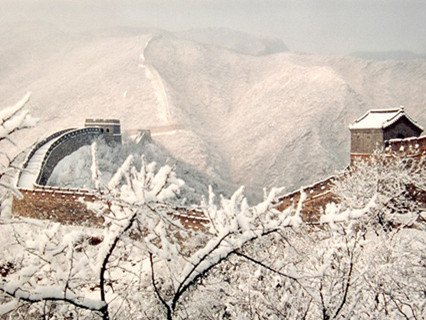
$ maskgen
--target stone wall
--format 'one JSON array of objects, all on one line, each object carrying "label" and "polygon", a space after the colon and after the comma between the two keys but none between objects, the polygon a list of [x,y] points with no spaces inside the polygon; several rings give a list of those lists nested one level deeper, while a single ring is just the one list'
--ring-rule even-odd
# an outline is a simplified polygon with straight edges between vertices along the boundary
[{"label": "stone wall", "polygon": [[[14,215],[43,220],[48,220],[64,224],[100,227],[104,222],[103,218],[99,217],[92,211],[87,208],[83,201],[92,202],[99,199],[97,195],[86,190],[78,189],[64,189],[56,187],[40,186],[40,188],[32,190],[21,189],[22,199],[14,199],[13,204],[13,211]],[[182,208],[175,208],[169,212],[172,217],[179,220],[186,228],[194,230],[204,230],[209,221],[202,212],[194,209]]]},{"label": "stone wall", "polygon": [[122,143],[121,128],[120,120],[116,119],[86,119],[85,124],[85,128],[91,128],[96,127],[101,129],[106,143],[110,144],[111,143],[115,143],[120,144]]},{"label": "stone wall", "polygon": [[83,146],[89,145],[98,137],[102,135],[102,134],[99,128],[90,128],[84,129],[75,130],[63,136],[54,143],[47,152],[44,161],[43,159],[42,169],[37,179],[37,184],[46,185],[54,169],[57,165],[62,159],[76,151]]},{"label": "stone wall", "polygon": [[[333,176],[303,188],[303,192],[306,194],[306,198],[302,205],[302,220],[306,222],[316,222],[319,220],[320,214],[327,204],[331,202],[338,202],[331,190],[334,185],[333,181],[337,178]],[[291,206],[296,208],[300,199],[300,190],[284,195],[277,199],[277,204],[276,208],[280,211],[283,211]]]},{"label": "stone wall", "polygon": [[[332,193],[333,181],[339,177],[334,176],[318,182],[310,186],[304,187],[304,191],[307,197],[303,204],[302,211],[302,219],[305,221],[314,222],[318,221],[320,214],[328,203],[333,202],[338,203],[339,199]],[[404,139],[394,139],[389,141],[389,145],[386,151],[390,157],[403,157],[408,159],[412,159],[416,161],[426,158],[426,135],[420,137],[416,137]],[[300,198],[300,190],[287,194],[277,199],[277,209],[282,211],[291,206],[296,207]],[[416,199],[426,208],[426,191],[418,190],[412,192]],[[371,158],[371,154],[351,154],[351,164],[361,159],[367,160]]]},{"label": "stone wall", "polygon": [[[88,210],[81,200],[90,201],[98,200],[97,195],[86,190],[70,189],[63,189],[55,187],[39,186],[34,190],[21,190],[24,199],[19,200],[15,199],[13,203],[13,211],[16,215],[39,219],[47,219],[66,224],[98,226],[102,225],[103,219],[96,216],[94,212]],[[332,189],[334,182],[338,177],[333,176],[316,183],[310,186],[305,187],[303,191],[307,196],[302,208],[302,220],[309,222],[317,222],[322,211],[328,203],[339,201],[333,193]],[[389,154],[416,159],[421,159],[426,157],[426,136],[399,140],[390,140],[388,150]],[[175,208],[169,212],[174,218],[179,219],[184,226],[190,229],[197,230],[206,230],[209,220],[204,216],[202,211],[190,208]],[[277,209],[282,211],[291,206],[296,207],[300,198],[300,190],[284,195],[277,199],[275,204]],[[416,191],[416,197],[426,207],[426,193],[424,190]]]},{"label": "stone wall", "polygon": [[59,131],[47,137],[41,141],[39,142],[34,146],[33,147],[27,155],[22,165],[23,168],[26,168],[30,160],[37,150],[50,141],[68,132],[75,130],[75,128],[69,128],[71,129],[67,129]]},{"label": "stone wall", "polygon": [[393,139],[388,142],[388,150],[394,153],[399,154],[402,156],[415,157],[424,157],[426,154],[426,135],[423,136],[405,139]]},{"label": "stone wall", "polygon": [[13,204],[13,213],[19,216],[45,220],[49,220],[65,224],[78,225],[100,226],[103,222],[102,218],[96,216],[94,212],[88,210],[82,200],[90,202],[97,200],[96,196],[88,192],[84,192],[64,189],[39,189],[37,190],[20,190],[23,197],[22,199],[14,199]]},{"label": "stone wall", "polygon": [[351,129],[351,154],[370,154],[374,152],[377,148],[382,148],[384,143],[383,133],[381,129]]}]

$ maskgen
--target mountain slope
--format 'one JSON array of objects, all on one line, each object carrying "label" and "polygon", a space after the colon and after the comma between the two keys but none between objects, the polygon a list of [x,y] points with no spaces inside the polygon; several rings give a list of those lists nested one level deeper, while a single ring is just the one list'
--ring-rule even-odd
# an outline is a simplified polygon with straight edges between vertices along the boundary
[{"label": "mountain slope", "polygon": [[265,55],[243,54],[221,46],[195,42],[163,32],[152,32],[134,36],[134,30],[131,34],[96,37],[89,41],[73,42],[73,46],[44,55],[38,55],[35,61],[27,61],[0,75],[0,91],[5,99],[1,105],[10,104],[26,91],[34,92],[31,103],[35,114],[42,119],[41,124],[27,135],[26,144],[34,141],[43,134],[67,127],[81,126],[87,117],[121,118],[123,129],[154,128],[167,125],[172,129],[154,134],[153,139],[164,146],[173,156],[218,181],[230,181],[232,185],[222,188],[228,190],[241,184],[247,185],[250,194],[260,196],[262,187],[283,186],[292,189],[345,167],[349,158],[349,135],[348,124],[369,108],[405,106],[408,112],[425,127],[426,120],[426,60],[388,61],[372,61],[351,57],[320,56],[283,52]]}]

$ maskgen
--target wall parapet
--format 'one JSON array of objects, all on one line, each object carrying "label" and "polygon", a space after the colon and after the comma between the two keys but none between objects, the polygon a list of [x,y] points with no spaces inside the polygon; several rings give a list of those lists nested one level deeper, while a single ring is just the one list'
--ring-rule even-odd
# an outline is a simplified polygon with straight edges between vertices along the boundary
[{"label": "wall parapet", "polygon": [[[75,130],[75,128],[70,128],[68,129],[62,130],[55,133],[43,139],[34,145],[33,146],[30,151],[25,158],[24,163],[23,161],[22,167],[25,168],[28,166],[29,162],[39,148],[50,141],[70,131]],[[18,176],[18,182],[22,172],[22,171],[21,171]]]},{"label": "wall parapet", "polygon": [[[34,189],[19,189],[22,195],[22,199],[13,199],[13,213],[18,216],[58,222],[64,224],[79,225],[95,227],[99,227],[103,225],[104,219],[93,211],[87,208],[86,202],[94,202],[101,199],[101,195],[97,192],[85,189],[69,188],[64,188],[41,185]],[[196,208],[174,207],[167,214],[178,220],[187,228],[193,230],[204,230],[206,226],[210,221],[201,210]],[[164,206],[165,210],[169,207]]]}]

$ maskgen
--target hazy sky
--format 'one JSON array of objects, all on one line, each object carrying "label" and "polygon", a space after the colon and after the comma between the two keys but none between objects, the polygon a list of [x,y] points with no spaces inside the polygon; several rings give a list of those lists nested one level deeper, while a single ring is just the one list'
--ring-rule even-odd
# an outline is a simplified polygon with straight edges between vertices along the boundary
[{"label": "hazy sky", "polygon": [[[354,51],[372,51],[407,50],[419,53],[426,53],[426,0],[248,0],[92,0],[0,0],[0,23],[28,21],[47,22],[62,28],[85,30],[94,30],[119,26],[142,27],[155,27],[173,31],[201,27],[226,27],[247,32],[279,37],[286,43],[291,50],[327,53],[346,53]],[[0,32],[8,32],[5,27]]]}]

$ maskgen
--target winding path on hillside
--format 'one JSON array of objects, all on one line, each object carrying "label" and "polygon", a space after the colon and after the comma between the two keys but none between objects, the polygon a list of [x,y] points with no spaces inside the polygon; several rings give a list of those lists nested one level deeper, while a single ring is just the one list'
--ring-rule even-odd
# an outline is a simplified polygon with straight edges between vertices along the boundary
[{"label": "winding path on hillside", "polygon": [[172,119],[171,110],[170,106],[171,106],[167,93],[165,84],[160,74],[156,68],[152,64],[148,63],[146,59],[145,52],[152,41],[160,36],[151,36],[146,42],[142,51],[140,55],[140,62],[139,66],[143,68],[145,72],[146,77],[150,80],[156,97],[159,104],[158,114],[164,125],[171,123]]}]

